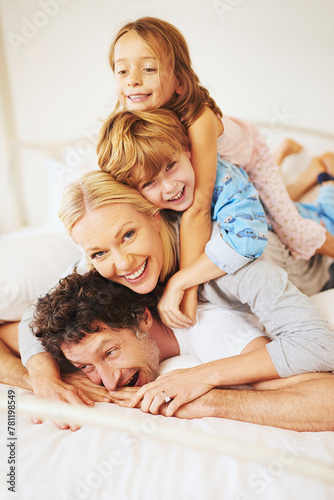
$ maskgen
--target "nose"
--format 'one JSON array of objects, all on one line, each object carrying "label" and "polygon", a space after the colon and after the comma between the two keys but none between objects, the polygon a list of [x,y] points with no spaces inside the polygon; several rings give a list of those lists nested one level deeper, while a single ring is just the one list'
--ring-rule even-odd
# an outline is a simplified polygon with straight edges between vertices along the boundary
[{"label": "nose", "polygon": [[166,194],[171,193],[175,190],[175,181],[172,179],[163,179],[161,184],[162,190],[162,192]]},{"label": "nose", "polygon": [[115,369],[106,363],[104,362],[96,368],[96,369],[102,383],[106,388],[109,391],[115,390],[121,377],[121,373],[120,369],[117,368]]},{"label": "nose", "polygon": [[142,83],[142,79],[140,71],[134,69],[129,72],[127,84],[128,83],[129,86],[134,86],[132,87],[140,86]]},{"label": "nose", "polygon": [[113,262],[115,270],[125,272],[123,271],[128,271],[131,264],[133,260],[133,255],[128,253],[128,252],[122,250],[118,250],[114,252],[113,253]]}]

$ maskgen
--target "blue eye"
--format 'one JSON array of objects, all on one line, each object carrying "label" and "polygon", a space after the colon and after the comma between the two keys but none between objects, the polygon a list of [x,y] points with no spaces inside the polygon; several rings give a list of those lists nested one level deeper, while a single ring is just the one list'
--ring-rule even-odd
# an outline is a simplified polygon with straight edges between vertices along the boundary
[{"label": "blue eye", "polygon": [[91,257],[90,257],[92,260],[97,259],[100,257],[102,257],[105,253],[104,251],[100,251],[98,252],[97,252],[91,255]]},{"label": "blue eye", "polygon": [[131,231],[127,231],[124,235],[123,239],[126,240],[130,240],[135,233],[135,231],[133,230],[129,230]]}]

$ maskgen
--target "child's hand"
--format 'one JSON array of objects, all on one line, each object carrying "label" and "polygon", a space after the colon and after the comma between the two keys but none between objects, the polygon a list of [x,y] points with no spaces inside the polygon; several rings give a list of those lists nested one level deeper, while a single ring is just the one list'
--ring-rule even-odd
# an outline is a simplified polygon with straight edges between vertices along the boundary
[{"label": "child's hand", "polygon": [[192,325],[196,324],[196,315],[198,304],[198,299],[197,292],[198,286],[185,290],[183,298],[180,307],[182,313],[186,316],[192,320]]},{"label": "child's hand", "polygon": [[191,326],[192,322],[186,315],[181,312],[180,308],[180,304],[182,300],[184,295],[184,291],[181,286],[178,282],[178,272],[173,276],[172,276],[165,287],[163,294],[158,305],[158,308],[161,319],[166,325],[172,328],[180,328],[187,327]]}]

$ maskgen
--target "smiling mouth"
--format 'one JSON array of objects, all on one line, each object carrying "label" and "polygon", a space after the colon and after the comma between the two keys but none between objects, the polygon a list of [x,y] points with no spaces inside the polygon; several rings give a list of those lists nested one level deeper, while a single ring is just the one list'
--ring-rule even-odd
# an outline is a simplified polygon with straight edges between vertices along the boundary
[{"label": "smiling mouth", "polygon": [[150,96],[152,94],[134,94],[126,96],[131,100],[142,99]]},{"label": "smiling mouth", "polygon": [[182,198],[185,188],[185,185],[178,194],[174,197],[169,199],[168,201],[177,201]]},{"label": "smiling mouth", "polygon": [[125,387],[131,387],[136,386],[134,385],[138,382],[139,376],[139,371],[137,371],[128,381],[124,386]]},{"label": "smiling mouth", "polygon": [[132,274],[130,274],[122,277],[129,281],[137,279],[143,274],[146,268],[148,260],[148,257],[143,264],[137,271]]}]

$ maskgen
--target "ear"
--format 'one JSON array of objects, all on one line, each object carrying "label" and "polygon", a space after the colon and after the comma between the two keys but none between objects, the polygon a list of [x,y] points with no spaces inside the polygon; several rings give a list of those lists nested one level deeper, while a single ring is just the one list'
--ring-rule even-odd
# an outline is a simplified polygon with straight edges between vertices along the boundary
[{"label": "ear", "polygon": [[146,306],[144,314],[144,318],[141,321],[141,325],[145,327],[145,328],[142,329],[146,331],[150,329],[153,323],[153,320],[151,312],[149,311],[147,307]]},{"label": "ear", "polygon": [[178,82],[177,81],[177,86],[175,91],[176,93],[176,94],[180,95],[182,94],[184,90],[184,86],[182,85]]},{"label": "ear", "polygon": [[182,80],[179,80],[175,75],[176,83],[176,88],[175,90],[176,94],[180,94],[179,95],[183,93],[184,91],[184,86],[181,81]]},{"label": "ear", "polygon": [[188,157],[189,160],[191,160],[191,151],[189,150],[187,150],[186,153]]}]

